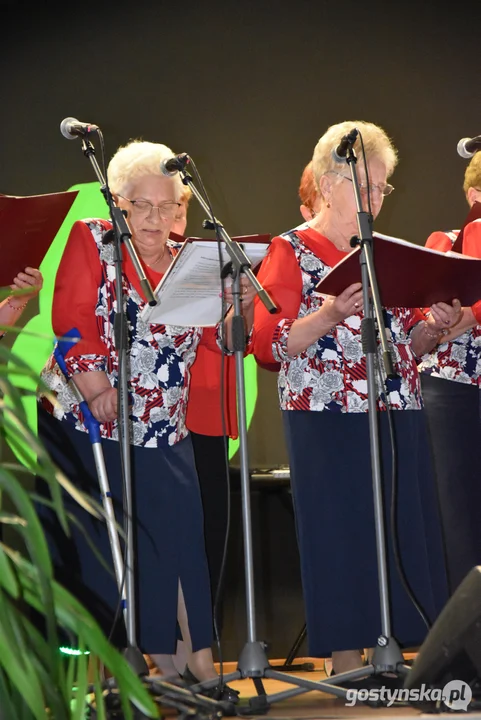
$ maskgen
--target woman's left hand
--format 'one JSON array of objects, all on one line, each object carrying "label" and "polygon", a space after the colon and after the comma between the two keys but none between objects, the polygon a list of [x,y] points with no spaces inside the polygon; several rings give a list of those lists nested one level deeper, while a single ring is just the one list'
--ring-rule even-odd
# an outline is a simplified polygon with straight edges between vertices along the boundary
[{"label": "woman's left hand", "polygon": [[27,302],[36,296],[43,286],[43,278],[41,272],[37,269],[27,267],[24,272],[20,272],[14,279],[10,289],[14,290],[32,288],[32,292],[30,293],[18,295],[16,299],[22,304]]},{"label": "woman's left hand", "polygon": [[[256,289],[254,287],[246,277],[242,275],[240,283],[241,287],[241,295],[240,299],[242,303],[242,310],[245,311],[249,309],[252,304],[257,293]],[[225,302],[232,305],[233,301],[232,286],[225,290]]]},{"label": "woman's left hand", "polygon": [[441,332],[449,329],[453,327],[460,321],[462,314],[462,307],[459,299],[454,299],[452,305],[442,302],[433,304],[430,308],[430,317],[427,321],[428,327],[436,331]]}]

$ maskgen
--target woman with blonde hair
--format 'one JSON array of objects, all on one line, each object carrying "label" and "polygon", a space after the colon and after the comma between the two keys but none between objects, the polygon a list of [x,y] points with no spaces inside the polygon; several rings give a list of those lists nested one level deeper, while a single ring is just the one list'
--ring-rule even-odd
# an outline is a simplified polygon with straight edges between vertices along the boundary
[{"label": "woman with blonde hair", "polygon": [[[481,564],[481,404],[481,299],[471,307],[464,307],[459,324],[446,336],[439,336],[432,351],[423,358],[419,368],[433,457],[444,535],[450,593],[454,591],[472,567]],[[466,168],[463,187],[466,199],[470,209],[478,202],[479,217],[466,225],[463,232],[462,245],[457,251],[473,257],[481,258],[481,173],[481,153],[477,152]],[[450,251],[458,240],[459,230],[431,233],[425,246],[445,252]]]},{"label": "woman with blonde hair", "polygon": [[[362,665],[359,649],[372,646],[381,630],[372,491],[366,363],[361,340],[363,298],[360,282],[349,286],[338,297],[322,296],[315,290],[319,281],[351,251],[350,238],[357,233],[357,215],[351,178],[346,163],[338,162],[333,152],[343,136],[356,126],[363,138],[367,162],[365,167],[359,138],[354,143],[365,211],[369,191],[374,219],[393,188],[387,181],[397,164],[397,153],[385,132],[373,123],[350,121],[329,127],[315,147],[312,162],[315,185],[321,206],[309,223],[274,239],[258,277],[280,309],[280,314],[269,315],[258,302],[255,307],[254,352],[262,363],[279,362],[278,388],[287,442],[299,545],[310,656],[325,657],[331,653],[336,674]],[[386,404],[391,406],[399,452],[399,537],[402,557],[410,583],[432,620],[446,601],[445,571],[429,459],[416,357],[433,347],[438,333],[456,323],[458,307],[439,303],[433,306],[428,321],[420,311],[404,308],[384,308],[384,316],[398,376],[377,396],[386,508],[390,497],[390,448]],[[394,636],[404,645],[419,645],[427,631],[399,581],[389,547],[388,558]]]}]

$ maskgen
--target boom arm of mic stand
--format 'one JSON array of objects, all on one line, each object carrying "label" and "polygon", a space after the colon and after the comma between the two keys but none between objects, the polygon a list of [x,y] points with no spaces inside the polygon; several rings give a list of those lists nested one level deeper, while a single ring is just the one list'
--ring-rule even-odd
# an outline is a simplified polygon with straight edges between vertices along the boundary
[{"label": "boom arm of mic stand", "polygon": [[[263,287],[254,274],[251,269],[251,263],[240,244],[232,240],[221,223],[213,216],[212,221],[219,234],[226,245],[226,249],[236,270],[245,274],[256,290],[260,299],[271,314],[277,312],[277,307],[267,292]],[[192,192],[208,216],[211,217],[211,212],[209,206],[193,183],[192,177],[183,169],[180,173],[183,183],[189,186]]]},{"label": "boom arm of mic stand", "polygon": [[84,154],[90,161],[101,187],[101,191],[107,203],[111,214],[111,218],[115,233],[120,243],[124,242],[141,285],[150,306],[155,306],[157,303],[151,284],[146,276],[139,259],[136,251],[131,240],[132,235],[125,216],[122,211],[115,203],[98,164],[95,155],[95,148],[89,140],[85,138],[82,141],[82,149]]}]

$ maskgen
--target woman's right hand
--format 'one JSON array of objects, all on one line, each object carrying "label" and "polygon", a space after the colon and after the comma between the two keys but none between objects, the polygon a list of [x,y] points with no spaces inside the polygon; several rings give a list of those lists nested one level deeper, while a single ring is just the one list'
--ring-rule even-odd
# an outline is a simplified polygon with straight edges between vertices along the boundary
[{"label": "woman's right hand", "polygon": [[326,322],[333,327],[346,318],[356,314],[363,310],[362,283],[354,283],[346,288],[342,293],[337,296],[326,296],[322,305],[319,310]]},{"label": "woman's right hand", "polygon": [[117,419],[117,389],[111,387],[104,390],[94,397],[95,398],[89,402],[89,407],[96,420],[102,423],[109,422]]}]

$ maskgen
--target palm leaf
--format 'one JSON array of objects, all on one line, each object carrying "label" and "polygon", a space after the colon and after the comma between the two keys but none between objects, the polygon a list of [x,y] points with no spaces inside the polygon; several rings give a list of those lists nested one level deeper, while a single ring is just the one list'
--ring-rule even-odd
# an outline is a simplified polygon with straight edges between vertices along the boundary
[{"label": "palm leaf", "polygon": [[[35,718],[42,720],[45,716],[45,709],[46,705],[45,694],[38,675],[34,668],[31,656],[22,637],[18,621],[3,594],[0,594],[0,610],[2,621],[0,625],[0,662],[4,674],[22,696],[24,701],[30,709]],[[11,648],[15,648],[15,653],[11,652]]]},{"label": "palm leaf", "polygon": [[[156,706],[148,695],[139,678],[133,674],[125,660],[120,654],[109,642],[94,619],[88,612],[70,593],[53,580],[52,587],[55,612],[58,624],[63,628],[73,633],[109,670],[116,679],[119,689],[122,702],[132,701],[139,709],[150,717],[158,717]],[[21,583],[23,595],[26,602],[37,611],[42,612],[43,608],[38,588],[38,569],[19,553],[8,548],[4,548],[6,553],[16,566],[19,572],[18,576]],[[127,703],[123,712],[129,712]]]},{"label": "palm leaf", "polygon": [[[28,424],[24,401],[35,394],[33,383],[43,391],[49,392],[27,363],[0,344],[0,435],[5,436],[22,464],[0,462],[0,500],[7,495],[13,507],[8,511],[0,509],[0,524],[8,524],[16,539],[21,542],[21,551],[0,543],[0,720],[83,720],[86,711],[88,687],[87,666],[89,661],[94,663],[94,690],[98,719],[108,720],[97,665],[101,662],[116,679],[119,696],[125,718],[132,718],[132,706],[137,707],[146,717],[159,717],[158,708],[139,679],[132,671],[125,660],[109,642],[94,619],[76,599],[56,582],[46,539],[34,505],[38,498],[27,491],[22,483],[28,477],[41,476],[48,485],[50,497],[47,501],[56,513],[64,530],[68,535],[71,519],[63,503],[63,490],[88,512],[98,517],[103,516],[102,508],[74,486],[54,464],[42,444]],[[59,651],[58,636],[60,629],[76,638],[79,646],[91,653],[63,660]],[[44,617],[46,629],[42,634],[30,618],[32,610]],[[14,376],[16,387],[11,383]]]}]

